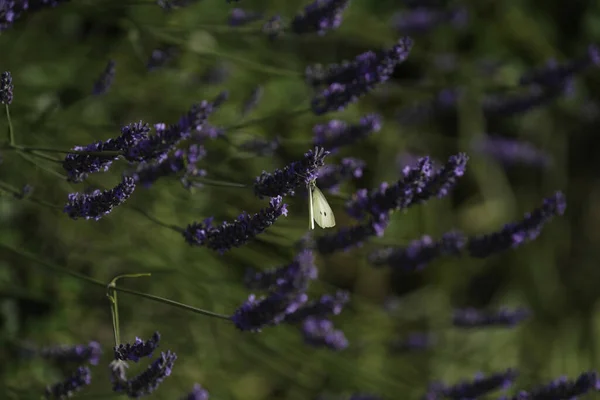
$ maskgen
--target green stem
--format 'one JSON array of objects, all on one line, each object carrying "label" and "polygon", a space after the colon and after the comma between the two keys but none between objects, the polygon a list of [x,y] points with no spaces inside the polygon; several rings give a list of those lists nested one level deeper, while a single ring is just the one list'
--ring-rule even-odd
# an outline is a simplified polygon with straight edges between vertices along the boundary
[{"label": "green stem", "polygon": [[23,158],[37,167],[49,173],[50,174],[55,176],[62,180],[66,180],[68,178],[67,177],[51,169],[41,165],[37,163],[33,157],[30,157],[26,152],[18,151],[18,154]]},{"label": "green stem", "polygon": [[[61,274],[68,275],[72,277],[103,288],[106,288],[106,284],[103,282],[73,271],[59,267],[40,259],[32,254],[22,250],[17,249],[4,243],[0,242],[0,246],[14,253],[30,260],[38,264],[41,268]],[[114,290],[118,292],[126,293],[158,302],[179,308],[198,314],[226,320],[230,320],[229,315],[220,314],[197,308],[171,300],[156,296],[128,289],[118,287],[114,287]]]},{"label": "green stem", "polygon": [[13,150],[27,152],[44,152],[66,154],[81,154],[90,156],[103,157],[114,157],[121,156],[123,153],[120,151],[106,151],[98,152],[79,150],[70,150],[51,148],[38,147],[28,146],[24,146],[11,144],[7,147],[3,147],[2,150]]},{"label": "green stem", "polygon": [[225,187],[246,188],[249,186],[247,185],[237,183],[222,181],[205,178],[198,177],[193,179],[195,183],[196,182],[202,183],[210,186]]},{"label": "green stem", "polygon": [[38,199],[30,197],[21,198],[22,194],[20,190],[14,187],[3,182],[0,182],[0,189],[4,190],[17,199],[27,201],[54,209],[62,210],[63,207],[52,204],[43,200]]},{"label": "green stem", "polygon": [[5,108],[8,124],[8,140],[10,145],[14,145],[15,141],[14,135],[14,131],[11,118],[8,104],[5,104]]},{"label": "green stem", "polygon": [[293,111],[286,114],[273,114],[263,117],[249,120],[245,122],[229,126],[224,128],[226,132],[227,131],[235,130],[243,128],[249,126],[261,123],[275,118],[290,119],[295,117],[306,113],[312,110],[309,108],[304,108]]},{"label": "green stem", "polygon": [[117,346],[121,343],[120,338],[120,331],[119,320],[118,307],[117,292],[115,291],[116,285],[117,280],[123,278],[135,278],[140,277],[151,276],[151,273],[138,273],[134,274],[126,274],[120,275],[112,279],[110,283],[107,286],[107,296],[111,303],[111,314],[113,326],[113,330],[115,342],[115,346]]},{"label": "green stem", "polygon": [[147,218],[154,223],[168,229],[170,229],[176,232],[181,234],[184,230],[178,226],[166,223],[161,221],[147,212],[146,211],[134,206],[129,206],[130,209],[137,212],[141,214]]}]

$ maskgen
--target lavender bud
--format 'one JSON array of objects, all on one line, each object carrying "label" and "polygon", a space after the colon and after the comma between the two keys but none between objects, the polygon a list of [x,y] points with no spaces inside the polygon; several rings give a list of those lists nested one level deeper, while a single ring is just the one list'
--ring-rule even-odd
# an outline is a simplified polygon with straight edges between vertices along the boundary
[{"label": "lavender bud", "polygon": [[302,330],[305,342],[310,345],[316,347],[326,347],[335,350],[342,350],[348,347],[348,342],[344,334],[341,330],[335,330],[333,323],[329,320],[310,317],[303,321]]},{"label": "lavender bud", "polygon": [[264,23],[262,27],[262,31],[270,40],[274,40],[280,36],[284,33],[285,25],[283,20],[280,15],[275,15],[269,19]]},{"label": "lavender bud", "polygon": [[255,195],[259,198],[292,195],[292,197],[299,186],[306,187],[310,182],[318,177],[318,169],[324,165],[324,158],[330,153],[323,149],[315,148],[315,151],[310,150],[305,154],[303,159],[292,163],[281,170],[277,170],[273,173],[262,172],[260,176],[255,179],[254,188]]},{"label": "lavender bud", "polygon": [[263,19],[263,14],[256,12],[246,11],[240,8],[235,8],[231,10],[229,21],[229,25],[234,27],[241,26]]},{"label": "lavender bud", "polygon": [[350,300],[350,293],[341,290],[336,292],[333,296],[328,294],[322,295],[318,301],[314,300],[301,306],[294,312],[285,316],[285,322],[293,324],[301,322],[310,317],[314,317],[318,319],[324,319],[332,315],[339,315],[344,307]]},{"label": "lavender bud", "polygon": [[160,336],[159,332],[155,332],[151,338],[146,341],[144,341],[136,336],[134,344],[126,343],[114,347],[114,356],[116,360],[130,361],[138,362],[140,358],[147,356],[151,357],[154,351],[159,346]]},{"label": "lavender bud", "polygon": [[163,47],[153,50],[147,62],[146,67],[148,71],[153,71],[164,66],[175,58],[178,52],[176,47],[172,46],[163,46]]},{"label": "lavender bud", "polygon": [[116,71],[116,62],[110,59],[105,69],[101,75],[95,83],[93,89],[92,94],[97,95],[106,93],[111,86],[114,80]]},{"label": "lavender bud", "polygon": [[40,349],[38,353],[42,358],[54,360],[60,363],[74,363],[81,364],[88,362],[92,365],[97,365],[101,356],[102,352],[100,344],[94,340],[85,345],[65,345],[48,347]]},{"label": "lavender bud", "polygon": [[[14,86],[12,82],[12,74],[8,71],[4,71],[0,76],[0,104],[10,105],[12,103]],[[1,27],[1,19],[0,21],[0,29]]]},{"label": "lavender bud", "polygon": [[430,31],[440,25],[445,23],[449,23],[458,28],[462,27],[466,24],[467,14],[465,8],[456,8],[452,10],[442,10],[422,7],[418,7],[405,12],[397,13],[392,20],[392,26],[398,33],[408,35],[424,34]]},{"label": "lavender bud", "polygon": [[245,244],[251,239],[263,232],[277,220],[281,215],[287,216],[287,205],[282,202],[281,196],[271,198],[269,207],[261,210],[257,214],[249,215],[244,212],[233,222],[225,222],[219,227],[212,226],[212,218],[208,218],[202,223],[195,222],[191,224],[184,230],[183,235],[187,243],[196,246],[205,246],[214,250],[222,254],[234,247],[239,247]]},{"label": "lavender bud", "polygon": [[191,392],[185,396],[184,396],[179,400],[209,400],[209,394],[207,390],[203,388],[202,387],[201,385],[196,383],[193,388]]},{"label": "lavender bud", "polygon": [[484,311],[471,308],[461,309],[455,310],[453,318],[453,325],[457,327],[466,328],[497,326],[513,327],[530,316],[531,312],[527,309],[523,308],[512,309],[502,308],[496,311]]},{"label": "lavender bud", "polygon": [[76,392],[81,390],[85,386],[91,384],[91,373],[89,368],[83,366],[78,368],[76,372],[64,381],[51,386],[47,386],[45,393],[45,399],[62,399],[66,397],[71,397]]},{"label": "lavender bud", "polygon": [[456,400],[480,398],[480,396],[484,396],[498,389],[508,389],[514,382],[518,376],[518,372],[513,369],[507,369],[506,371],[489,375],[478,374],[473,381],[463,381],[452,386],[448,386],[442,383],[436,383],[432,385],[429,392],[426,397],[427,399],[434,398],[439,398],[443,397]]},{"label": "lavender bud", "polygon": [[544,225],[557,215],[563,215],[566,208],[566,200],[562,192],[557,192],[552,196],[544,199],[543,205],[529,213],[525,214],[524,219],[516,223],[511,223],[507,224],[499,231],[494,233],[476,236],[469,239],[468,246],[469,253],[473,257],[484,258],[496,253],[519,247],[521,245],[538,237]]},{"label": "lavender bud", "polygon": [[291,27],[292,31],[297,34],[304,34],[316,32],[320,35],[324,35],[327,31],[336,29],[341,25],[343,13],[350,3],[350,0],[316,0],[304,8],[303,14],[298,15],[292,20]]},{"label": "lavender bud", "polygon": [[536,148],[530,143],[519,141],[518,140],[486,135],[485,137],[473,142],[472,147],[475,151],[492,158],[506,166],[517,164],[522,164],[531,166],[548,167],[552,161],[548,154]]},{"label": "lavender bud", "polygon": [[406,247],[390,248],[376,251],[370,254],[369,260],[373,265],[378,266],[386,265],[392,268],[400,269],[406,271],[411,271],[420,270],[436,258],[448,255],[459,255],[467,240],[461,232],[452,231],[444,234],[441,239],[437,241],[433,241],[431,237],[426,235],[419,239],[413,241]]},{"label": "lavender bud", "polygon": [[143,373],[125,382],[119,380],[113,381],[113,391],[120,393],[124,393],[132,398],[138,398],[153,393],[166,377],[170,376],[174,363],[177,358],[176,354],[170,351],[162,352],[160,357],[155,360]]},{"label": "lavender bud", "polygon": [[497,117],[505,117],[524,113],[536,108],[542,107],[565,93],[565,89],[569,89],[571,80],[569,79],[560,86],[544,89],[536,86],[530,87],[527,93],[511,95],[501,94],[503,95],[491,94],[484,97],[482,106],[484,114],[486,118]]},{"label": "lavender bud", "polygon": [[313,131],[315,135],[314,141],[314,145],[323,147],[333,153],[337,151],[340,147],[351,145],[368,136],[374,132],[378,132],[381,128],[381,116],[374,114],[370,114],[361,118],[359,125],[348,125],[344,122],[339,120],[332,120],[325,124],[321,124],[314,126]]},{"label": "lavender bud", "polygon": [[231,318],[237,328],[243,331],[260,332],[264,327],[278,325],[283,321],[286,315],[294,312],[303,304],[307,301],[307,295],[304,293],[276,291],[265,297],[257,298],[253,293],[235,312]]},{"label": "lavender bud", "polygon": [[318,275],[318,271],[314,263],[313,253],[309,250],[302,250],[296,257],[292,263],[273,269],[258,272],[248,269],[245,278],[245,284],[249,289],[258,290],[273,290],[276,286],[291,285],[289,290],[304,291],[307,289],[309,281],[317,279]]},{"label": "lavender bud", "polygon": [[582,373],[575,381],[563,377],[555,380],[546,385],[537,387],[529,391],[521,391],[514,396],[510,397],[503,397],[498,400],[531,400],[554,399],[573,399],[590,392],[600,390],[600,380],[596,371],[592,371]]},{"label": "lavender bud", "polygon": [[427,333],[412,333],[407,337],[403,339],[392,342],[390,347],[393,351],[400,352],[407,352],[412,351],[425,350],[431,347],[434,343],[434,337]]},{"label": "lavender bud", "polygon": [[124,177],[121,183],[112,189],[103,191],[95,190],[90,194],[78,193],[72,193],[68,195],[68,201],[64,208],[64,212],[68,214],[70,218],[75,219],[81,218],[98,220],[107,215],[116,207],[125,202],[131,195],[135,188],[135,182],[133,178],[129,177]]},{"label": "lavender bud", "polygon": [[362,246],[363,242],[374,236],[382,237],[387,226],[390,221],[387,218],[376,221],[372,220],[362,224],[349,227],[340,228],[337,232],[330,234],[323,235],[316,240],[316,247],[320,253],[324,255],[331,254],[338,251],[347,251],[353,248]]},{"label": "lavender bud", "polygon": [[345,181],[355,178],[360,178],[366,165],[364,161],[354,158],[344,158],[339,165],[324,165],[319,171],[319,176],[317,179],[317,186],[322,190],[328,190],[331,192],[337,192],[339,189],[339,185]]}]

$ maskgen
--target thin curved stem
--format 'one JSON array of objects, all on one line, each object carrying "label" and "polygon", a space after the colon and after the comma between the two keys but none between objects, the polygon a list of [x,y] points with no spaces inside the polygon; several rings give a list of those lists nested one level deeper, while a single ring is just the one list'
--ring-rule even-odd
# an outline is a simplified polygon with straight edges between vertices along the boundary
[{"label": "thin curved stem", "polygon": [[5,110],[7,118],[8,126],[8,141],[10,145],[14,145],[15,141],[14,135],[14,131],[11,118],[8,104],[5,104]]}]

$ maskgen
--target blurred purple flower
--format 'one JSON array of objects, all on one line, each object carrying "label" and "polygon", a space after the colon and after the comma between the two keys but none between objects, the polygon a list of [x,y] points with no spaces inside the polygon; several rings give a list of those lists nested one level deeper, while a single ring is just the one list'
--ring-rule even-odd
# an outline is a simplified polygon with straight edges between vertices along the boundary
[{"label": "blurred purple flower", "polygon": [[233,222],[224,222],[219,226],[213,226],[212,223],[213,218],[206,218],[203,223],[195,222],[191,224],[183,231],[183,235],[187,243],[194,246],[205,246],[222,254],[234,247],[240,247],[259,234],[263,232],[277,220],[282,215],[287,216],[287,205],[282,202],[281,196],[271,198],[269,207],[261,210],[257,214],[251,215],[244,212]]},{"label": "blurred purple flower", "polygon": [[89,385],[91,382],[91,373],[89,368],[81,366],[76,370],[77,371],[64,381],[51,386],[47,386],[45,392],[45,398],[48,399],[58,399],[57,400],[73,396],[74,393],[81,390],[85,386]]},{"label": "blurred purple flower", "polygon": [[298,254],[292,263],[276,268],[263,271],[256,271],[252,269],[247,269],[245,277],[245,285],[250,289],[268,291],[286,285],[293,286],[289,290],[295,290],[303,292],[307,289],[309,281],[317,279],[318,275],[318,271],[314,263],[312,252],[305,249]]},{"label": "blurred purple flower", "polygon": [[381,129],[382,120],[381,116],[374,114],[368,114],[361,118],[359,124],[349,125],[343,121],[339,120],[331,120],[324,124],[319,124],[314,126],[313,131],[315,136],[313,142],[315,146],[320,146],[334,153],[341,147],[353,144],[367,137],[372,133],[377,132]]},{"label": "blurred purple flower", "polygon": [[201,385],[196,383],[190,393],[182,397],[180,400],[209,400],[209,394],[207,390],[203,388],[202,387]]},{"label": "blurred purple flower", "polygon": [[399,123],[403,125],[414,125],[422,123],[431,119],[437,116],[444,116],[452,113],[456,111],[458,98],[461,92],[457,89],[453,88],[446,88],[437,93],[433,99],[404,107],[397,112],[396,117]]},{"label": "blurred purple flower", "polygon": [[302,330],[305,342],[310,345],[316,347],[326,347],[335,350],[342,350],[348,347],[348,342],[343,332],[334,328],[333,322],[325,319],[321,319],[313,317],[307,317],[302,324]]},{"label": "blurred purple flower", "polygon": [[107,215],[114,209],[126,201],[131,195],[135,189],[135,182],[133,178],[129,177],[124,177],[121,183],[112,189],[103,191],[95,190],[90,194],[78,193],[72,193],[68,195],[68,201],[64,208],[64,212],[68,214],[70,218],[75,219],[81,218],[98,220]]},{"label": "blurred purple flower", "polygon": [[425,333],[411,333],[405,338],[393,341],[390,346],[392,351],[399,352],[406,352],[413,351],[424,350],[432,346],[434,342],[434,338],[431,334]]},{"label": "blurred purple flower", "polygon": [[318,300],[314,300],[307,303],[298,308],[295,312],[288,314],[285,318],[285,323],[298,323],[303,321],[309,317],[314,317],[319,319],[323,319],[333,315],[339,315],[344,307],[350,300],[350,293],[339,289],[334,295],[326,294],[321,296]]},{"label": "blurred purple flower", "polygon": [[297,34],[305,34],[315,32],[321,35],[325,35],[327,31],[336,29],[341,25],[343,13],[349,5],[350,0],[315,0],[305,7],[303,13],[293,18],[291,25],[291,30]]},{"label": "blurred purple flower", "polygon": [[318,169],[324,165],[324,159],[330,153],[323,149],[315,148],[315,150],[309,150],[300,161],[296,161],[285,167],[281,170],[277,170],[273,173],[262,172],[260,176],[256,178],[254,185],[254,192],[259,198],[292,195],[294,195],[296,190],[301,186],[306,187],[310,182],[318,177]]},{"label": "blurred purple flower", "polygon": [[489,135],[477,140],[473,141],[472,146],[473,150],[493,159],[507,166],[517,164],[522,164],[532,166],[538,166],[544,168],[549,166],[552,161],[551,157],[546,153],[536,148],[532,144],[514,139],[505,138]]},{"label": "blurred purple flower", "polygon": [[303,292],[276,290],[265,296],[258,298],[253,294],[236,310],[231,319],[239,330],[255,332],[260,332],[264,327],[278,325],[283,321],[286,315],[294,312],[303,304],[307,301],[307,295]]},{"label": "blurred purple flower", "polygon": [[555,194],[545,199],[542,206],[534,210],[530,213],[525,214],[524,219],[519,222],[506,224],[500,231],[494,233],[476,236],[469,238],[468,246],[468,251],[472,257],[484,258],[496,253],[519,247],[521,245],[538,237],[544,225],[548,222],[555,216],[563,215],[566,208],[566,200],[562,192],[556,192]]},{"label": "blurred purple flower", "polygon": [[[168,350],[166,353],[162,352],[160,357],[153,361],[145,371],[139,375],[129,380],[122,380],[123,376],[118,376],[122,371],[115,371],[113,366],[113,391],[119,393],[123,393],[132,398],[137,398],[148,395],[156,391],[159,385],[163,382],[166,377],[170,376],[174,363],[177,358],[176,354]],[[120,379],[115,379],[117,377]]]},{"label": "blurred purple flower", "polygon": [[62,363],[75,363],[80,364],[88,362],[92,365],[97,365],[102,354],[102,350],[100,344],[94,340],[85,345],[82,344],[78,345],[65,345],[46,347],[39,350],[38,353],[42,358],[53,360]]},{"label": "blurred purple flower", "polygon": [[338,192],[340,184],[347,180],[354,178],[360,178],[366,165],[364,161],[354,158],[343,158],[340,164],[334,165],[329,164],[322,167],[319,171],[319,176],[317,179],[317,186],[322,190],[328,190],[333,193]]},{"label": "blurred purple flower", "polygon": [[261,13],[251,11],[247,11],[240,8],[235,8],[231,10],[229,20],[229,25],[234,27],[241,26],[263,19],[263,14]]},{"label": "blurred purple flower", "polygon": [[450,10],[445,10],[433,8],[419,7],[403,12],[399,12],[392,17],[392,26],[399,34],[410,35],[424,34],[430,31],[440,25],[445,23],[449,23],[456,28],[461,28],[466,25],[468,18],[468,14],[466,9],[461,7]]},{"label": "blurred purple flower", "polygon": [[530,310],[523,308],[512,309],[504,308],[494,311],[490,311],[478,310],[474,308],[456,309],[453,316],[453,325],[457,327],[466,328],[473,328],[495,326],[513,327],[524,320],[530,317],[531,313]]},{"label": "blurred purple flower", "polygon": [[270,157],[274,155],[276,150],[280,147],[280,141],[279,137],[276,137],[272,140],[260,138],[253,138],[248,140],[239,145],[239,150],[252,153],[258,157]]},{"label": "blurred purple flower", "polygon": [[408,246],[404,247],[389,248],[375,251],[369,255],[369,261],[376,266],[386,266],[405,271],[411,271],[420,270],[436,258],[449,255],[459,255],[466,243],[466,237],[460,232],[452,231],[444,234],[440,240],[434,241],[431,237],[426,235],[419,239],[411,242]]},{"label": "blurred purple flower", "polygon": [[164,66],[171,61],[177,56],[178,52],[177,48],[174,46],[167,45],[160,48],[153,50],[146,64],[147,71],[153,71]]},{"label": "blurred purple flower", "polygon": [[324,235],[316,239],[316,247],[319,252],[324,255],[331,254],[340,251],[347,251],[354,248],[362,246],[365,241],[374,236],[381,237],[388,225],[389,221],[387,218],[384,220],[372,220],[350,227],[344,227],[333,233]]},{"label": "blurred purple flower", "polygon": [[109,60],[104,70],[98,79],[94,84],[92,92],[93,95],[98,95],[106,93],[110,88],[113,84],[116,72],[116,62],[113,60]]},{"label": "blurred purple flower", "polygon": [[285,25],[283,20],[280,15],[275,15],[270,18],[264,23],[262,27],[262,31],[269,39],[273,40],[277,38],[283,34],[285,29]]},{"label": "blurred purple flower", "polygon": [[488,394],[499,389],[508,389],[514,382],[518,376],[518,372],[513,369],[507,369],[506,371],[492,374],[487,376],[481,373],[476,375],[475,379],[471,381],[463,381],[451,386],[438,382],[432,384],[429,391],[425,397],[427,399],[434,399],[447,398],[456,400],[475,399]]},{"label": "blurred purple flower", "polygon": [[570,400],[575,399],[579,396],[584,395],[590,392],[595,392],[600,390],[600,379],[596,371],[583,372],[576,380],[570,380],[566,377],[562,377],[554,380],[547,385],[539,386],[528,391],[519,391],[516,395],[507,397],[502,397],[498,400],[563,400]]}]

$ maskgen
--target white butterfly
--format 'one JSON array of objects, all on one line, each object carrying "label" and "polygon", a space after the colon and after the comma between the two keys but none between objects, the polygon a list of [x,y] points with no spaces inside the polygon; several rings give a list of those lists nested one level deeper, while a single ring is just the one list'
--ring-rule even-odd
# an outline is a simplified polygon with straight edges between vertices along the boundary
[{"label": "white butterfly", "polygon": [[324,195],[316,185],[315,179],[308,184],[309,206],[309,225],[310,229],[314,229],[314,222],[316,221],[321,228],[330,228],[335,226],[335,218],[333,212]]}]

